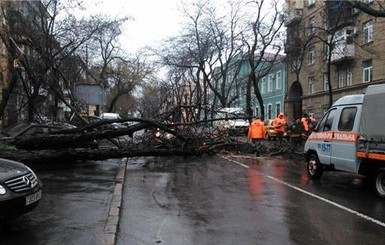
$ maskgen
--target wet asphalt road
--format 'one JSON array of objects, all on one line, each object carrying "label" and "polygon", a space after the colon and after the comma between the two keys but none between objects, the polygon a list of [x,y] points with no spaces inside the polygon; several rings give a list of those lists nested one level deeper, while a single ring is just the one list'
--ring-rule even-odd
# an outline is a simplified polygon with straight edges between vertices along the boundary
[{"label": "wet asphalt road", "polygon": [[38,176],[43,182],[43,197],[38,206],[34,211],[3,225],[3,227],[0,231],[0,245],[43,245],[53,244],[58,245],[67,244],[92,245],[107,244],[108,240],[104,232],[107,218],[115,185],[114,181],[120,160],[113,160],[96,162],[70,163],[59,165],[31,166],[35,171]]},{"label": "wet asphalt road", "polygon": [[[122,206],[116,244],[121,245],[164,244],[178,245],[203,244],[307,244],[385,244],[385,202],[376,198],[364,187],[362,178],[349,174],[337,172],[325,173],[319,182],[310,181],[305,172],[303,161],[289,161],[264,157],[256,158],[251,155],[239,157],[163,158],[131,159],[127,162]],[[44,196],[36,210],[7,224],[0,232],[0,244],[34,244],[63,244],[100,245],[109,244],[111,240],[106,238],[105,231],[106,220],[117,184],[114,180],[118,171],[120,160],[78,163],[59,167],[46,167],[34,168],[44,183]]]},{"label": "wet asphalt road", "polygon": [[321,180],[316,182],[311,181],[306,177],[303,161],[288,161],[276,159],[247,157],[227,159],[220,157],[185,159],[181,158],[167,159],[157,158],[144,169],[142,161],[131,162],[127,167],[123,205],[117,239],[117,245],[168,244],[223,244],[344,244],[385,244],[385,202],[377,199],[364,187],[362,178],[344,173],[325,173]]}]

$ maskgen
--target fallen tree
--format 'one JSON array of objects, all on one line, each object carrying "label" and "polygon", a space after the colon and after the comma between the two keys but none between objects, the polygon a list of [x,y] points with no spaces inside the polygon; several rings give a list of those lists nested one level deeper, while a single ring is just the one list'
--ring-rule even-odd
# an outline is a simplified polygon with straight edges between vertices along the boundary
[{"label": "fallen tree", "polygon": [[[162,124],[154,121],[135,118],[121,120],[107,120],[77,128],[56,131],[49,134],[33,135],[15,139],[0,143],[0,153],[2,157],[28,163],[51,163],[93,160],[102,160],[127,157],[172,156],[190,156],[211,155],[221,152],[233,152],[239,154],[253,153],[253,145],[244,137],[239,137],[209,126],[209,122],[205,121],[181,124]],[[286,144],[282,146],[272,141],[266,141],[264,151],[270,156],[277,156],[281,155],[287,157],[301,153],[301,143],[293,143],[292,139],[288,138]],[[111,127],[112,123],[126,125],[118,128]],[[98,147],[89,147],[93,141],[98,141]]]},{"label": "fallen tree", "polygon": [[[1,147],[0,150],[2,157],[16,160],[28,163],[44,163],[69,161],[102,160],[114,158],[131,157],[162,156],[186,156],[207,154],[212,155],[225,149],[229,150],[233,149],[250,148],[249,143],[236,140],[225,132],[219,132],[217,129],[207,126],[207,122],[200,122],[192,124],[162,124],[154,121],[135,118],[120,120],[107,120],[77,128],[57,131],[50,134],[33,135],[6,141],[6,146]],[[87,147],[88,143],[96,140],[100,145],[94,149]],[[110,127],[114,124],[126,125],[118,128]]]}]

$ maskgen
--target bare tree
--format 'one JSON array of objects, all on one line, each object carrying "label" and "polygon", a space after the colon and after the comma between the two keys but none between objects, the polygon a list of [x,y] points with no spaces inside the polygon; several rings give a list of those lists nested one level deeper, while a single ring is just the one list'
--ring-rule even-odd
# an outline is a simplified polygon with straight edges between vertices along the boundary
[{"label": "bare tree", "polygon": [[[256,0],[250,2],[251,6],[255,13],[255,16],[249,24],[249,28],[243,33],[243,39],[246,49],[246,56],[245,58],[249,64],[249,71],[247,83],[246,107],[248,116],[252,116],[251,101],[251,87],[253,87],[255,95],[260,105],[262,116],[265,116],[262,97],[258,86],[260,78],[266,76],[274,65],[281,50],[280,43],[277,43],[283,22],[279,8],[279,1],[272,1]],[[266,12],[267,7],[271,11]]]},{"label": "bare tree", "polygon": [[[40,108],[48,108],[52,117],[57,117],[57,111],[59,103],[63,103],[72,110],[76,112],[76,108],[72,105],[73,97],[71,92],[72,82],[84,80],[84,71],[88,72],[87,57],[82,56],[85,45],[98,44],[98,48],[92,50],[101,50],[100,77],[103,77],[110,61],[120,57],[117,53],[118,48],[113,42],[120,33],[119,26],[127,19],[115,20],[110,20],[100,16],[79,20],[70,15],[60,20],[61,5],[56,1],[46,1],[44,5],[38,1],[29,2],[25,1],[19,4],[33,5],[39,11],[35,11],[34,21],[30,22],[30,17],[25,16],[16,11],[5,11],[8,25],[7,31],[1,33],[1,38],[7,45],[11,59],[16,60],[21,74],[18,78],[22,81],[22,96],[21,105],[28,104],[28,119],[32,121]],[[69,72],[68,65],[75,60],[78,68]],[[46,100],[51,97],[55,99]],[[8,104],[4,101],[2,105]]]},{"label": "bare tree", "polygon": [[130,94],[133,90],[143,83],[145,79],[153,74],[153,69],[144,59],[143,61],[139,55],[133,58],[126,61],[118,60],[115,62],[111,63],[104,76],[110,88],[109,92],[110,96],[110,101],[106,111],[111,112],[116,111],[116,104],[120,97]]},{"label": "bare tree", "polygon": [[380,0],[373,0],[374,4],[368,4],[362,1],[352,0],[348,0],[350,1],[346,1],[346,4],[349,4],[350,6],[360,10],[367,14],[372,16],[375,17],[385,17],[385,6],[384,1]]},{"label": "bare tree", "polygon": [[[169,46],[163,51],[162,55],[164,64],[177,67],[184,68],[189,75],[189,79],[195,81],[196,91],[196,101],[199,115],[200,106],[204,111],[204,119],[208,116],[208,109],[214,112],[215,107],[227,107],[238,98],[231,98],[231,92],[235,86],[239,86],[237,74],[239,71],[239,67],[240,43],[239,23],[241,18],[240,9],[241,4],[235,4],[229,5],[228,12],[221,13],[211,6],[209,1],[201,1],[190,8],[186,7],[185,12],[188,22],[185,24],[184,33],[180,36],[168,41]],[[209,101],[214,103],[209,107]],[[234,72],[230,76],[230,71]],[[212,96],[211,100],[208,96]]]}]

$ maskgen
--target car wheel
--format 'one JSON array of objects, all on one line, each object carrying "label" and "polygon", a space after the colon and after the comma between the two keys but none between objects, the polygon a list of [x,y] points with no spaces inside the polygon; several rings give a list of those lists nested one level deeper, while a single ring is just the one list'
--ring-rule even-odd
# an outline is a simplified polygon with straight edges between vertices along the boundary
[{"label": "car wheel", "polygon": [[323,167],[321,163],[319,161],[317,155],[313,153],[313,154],[310,155],[307,161],[307,172],[309,176],[313,179],[318,179],[322,176],[323,172]]},{"label": "car wheel", "polygon": [[382,199],[385,199],[385,168],[380,168],[376,173],[374,179],[374,190],[377,196]]}]

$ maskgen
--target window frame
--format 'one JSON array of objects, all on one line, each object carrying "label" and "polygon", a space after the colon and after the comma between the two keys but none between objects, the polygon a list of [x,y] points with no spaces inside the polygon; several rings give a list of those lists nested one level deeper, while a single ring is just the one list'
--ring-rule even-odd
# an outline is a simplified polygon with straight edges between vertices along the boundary
[{"label": "window frame", "polygon": [[363,44],[367,44],[373,42],[373,22],[370,20],[364,23],[363,24]]},{"label": "window frame", "polygon": [[277,116],[282,112],[281,107],[281,103],[280,102],[276,102],[276,111],[275,111]]},{"label": "window frame", "polygon": [[282,88],[282,73],[281,71],[277,71],[275,79],[276,83],[276,90],[281,90]]},{"label": "window frame", "polygon": [[309,24],[308,35],[311,36],[315,34],[316,30],[316,20],[315,16],[313,16],[309,18]]},{"label": "window frame", "polygon": [[267,111],[268,119],[271,119],[272,117],[273,107],[271,103],[270,102],[267,106]]},{"label": "window frame", "polygon": [[261,80],[261,94],[265,94],[266,92],[266,77],[262,77]]},{"label": "window frame", "polygon": [[[357,111],[358,111],[357,107],[353,106],[351,107],[347,107],[343,108],[340,114],[339,120],[337,128],[338,128],[338,131],[343,131],[347,132],[352,131],[356,120]],[[343,118],[348,118],[348,122],[344,122]]]},{"label": "window frame", "polygon": [[309,46],[308,51],[308,65],[314,65],[316,62],[316,50],[314,45],[310,45],[312,46]]},{"label": "window frame", "polygon": [[270,74],[268,75],[267,88],[267,92],[272,92],[273,90],[274,84],[273,86],[274,78],[274,74]]},{"label": "window frame", "polygon": [[329,89],[328,85],[329,81],[328,80],[327,73],[324,73],[323,76],[323,87],[324,91],[328,91]]},{"label": "window frame", "polygon": [[[362,73],[363,78],[362,79],[364,83],[371,82],[373,78],[373,67],[372,60],[370,59],[362,62],[362,69],[363,75]],[[367,63],[367,67],[366,65]]]},{"label": "window frame", "polygon": [[310,94],[314,94],[315,92],[315,80],[314,76],[312,76],[308,78],[308,93]]},{"label": "window frame", "polygon": [[342,68],[339,68],[338,71],[338,87],[341,88],[345,87],[345,81],[346,69]]},{"label": "window frame", "polygon": [[320,132],[331,131],[333,126],[333,122],[335,117],[337,114],[337,108],[332,108],[334,109],[329,110],[321,119],[316,128],[317,131]]}]

